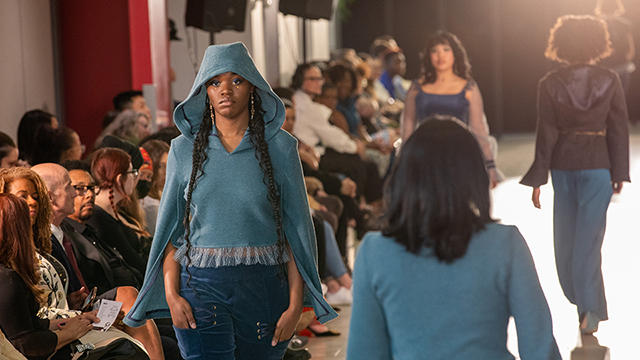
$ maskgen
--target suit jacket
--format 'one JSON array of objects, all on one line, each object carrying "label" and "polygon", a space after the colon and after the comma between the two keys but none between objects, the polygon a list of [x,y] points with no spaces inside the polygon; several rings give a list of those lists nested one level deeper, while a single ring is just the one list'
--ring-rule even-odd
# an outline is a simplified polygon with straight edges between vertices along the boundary
[{"label": "suit jacket", "polygon": [[132,286],[139,288],[142,282],[142,276],[138,271],[127,264],[116,250],[111,248],[101,240],[93,228],[87,225],[79,223],[71,219],[65,218],[60,226],[64,234],[69,238],[73,245],[74,252],[79,268],[88,287],[98,287],[98,295],[118,286]]},{"label": "suit jacket", "polygon": [[80,290],[82,287],[81,283],[75,271],[72,266],[70,261],[63,247],[53,234],[51,235],[52,249],[51,255],[59,261],[64,267],[68,274],[69,282],[67,289],[67,294]]}]

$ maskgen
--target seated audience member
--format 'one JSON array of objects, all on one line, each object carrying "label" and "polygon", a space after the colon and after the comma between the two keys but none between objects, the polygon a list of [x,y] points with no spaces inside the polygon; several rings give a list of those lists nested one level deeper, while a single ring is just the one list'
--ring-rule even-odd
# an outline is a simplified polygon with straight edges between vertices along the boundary
[{"label": "seated audience member", "polygon": [[68,160],[80,160],[85,151],[85,146],[81,142],[78,134],[70,128],[64,127],[53,128],[49,126],[43,126],[38,131],[35,138],[35,142],[32,151],[31,165],[35,165],[43,163],[59,163]]},{"label": "seated audience member", "polygon": [[110,135],[129,142],[133,144],[138,144],[141,139],[151,135],[151,119],[144,113],[131,110],[125,110],[120,112],[111,124],[104,129],[94,144],[94,149],[97,149],[102,144],[103,140],[106,136]]},{"label": "seated audience member", "polygon": [[133,168],[131,156],[121,149],[109,147],[104,147],[93,153],[92,160],[92,176],[101,189],[100,193],[96,195],[94,210],[93,216],[86,222],[97,231],[98,236],[106,243],[120,252],[127,263],[137,269],[140,273],[144,273],[146,268],[146,260],[142,254],[142,245],[134,228],[135,226],[125,220],[119,214],[116,206],[121,200],[129,201],[135,189],[135,181],[139,172]]},{"label": "seated audience member", "polygon": [[130,90],[117,94],[113,99],[114,111],[121,112],[128,109],[143,113],[151,120],[151,111],[147,105],[144,97],[141,91],[134,90]]},{"label": "seated audience member", "polygon": [[166,165],[170,146],[161,140],[149,140],[141,145],[149,154],[151,158],[153,166],[152,170],[153,172],[150,190],[146,196],[140,200],[140,204],[145,213],[147,225],[151,236],[154,234],[159,205],[164,187],[166,175]]},{"label": "seated audience member", "polygon": [[349,130],[349,124],[344,116],[341,112],[337,110],[338,100],[338,91],[335,85],[331,83],[325,83],[322,87],[322,92],[319,96],[315,97],[314,101],[323,105],[327,107],[332,110],[329,120],[332,125],[336,126],[348,134],[354,139],[358,138],[352,135]]},{"label": "seated audience member", "polygon": [[58,121],[56,117],[46,111],[40,110],[32,110],[25,113],[20,121],[18,128],[18,135],[17,139],[20,159],[30,162],[31,160],[35,137],[40,127],[48,125],[54,128],[58,128]]},{"label": "seated audience member", "polygon": [[296,124],[293,134],[301,141],[309,145],[313,145],[321,155],[319,167],[323,170],[343,174],[351,178],[357,185],[358,196],[362,195],[368,203],[377,202],[381,197],[382,186],[379,176],[369,177],[367,166],[360,156],[364,154],[364,146],[358,141],[352,139],[339,128],[330,124],[329,119],[332,111],[324,105],[313,102],[313,98],[321,93],[323,78],[319,68],[311,64],[303,64],[297,68],[292,80],[292,86],[296,91],[294,97],[296,105]]},{"label": "seated audience member", "polygon": [[72,186],[75,190],[77,195],[74,200],[74,213],[67,216],[60,225],[64,235],[68,237],[72,244],[77,263],[86,283],[89,288],[98,287],[98,293],[102,293],[119,286],[130,286],[138,288],[142,285],[143,274],[125,262],[120,253],[100,239],[94,229],[86,223],[93,214],[96,194],[100,192],[100,187],[96,185],[90,173],[91,167],[84,162],[76,160],[66,162],[62,164],[68,171]]},{"label": "seated audience member", "polygon": [[335,93],[337,96],[334,109],[338,111],[343,115],[347,122],[349,133],[353,138],[359,138],[360,134],[361,119],[355,108],[355,103],[358,97],[355,93],[357,86],[357,79],[355,71],[353,69],[341,64],[337,64],[330,67],[326,72],[326,74],[336,89]]},{"label": "seated audience member", "polygon": [[383,232],[367,233],[359,249],[354,270],[353,287],[353,303],[347,354],[348,359],[496,359],[514,359],[506,347],[509,318],[514,317],[517,329],[519,354],[522,359],[561,359],[553,334],[551,315],[539,282],[532,257],[525,241],[516,227],[497,224],[490,216],[490,182],[478,142],[465,125],[451,117],[435,117],[422,124],[404,144],[391,174],[385,196],[388,207]]},{"label": "seated audience member", "polygon": [[19,160],[19,151],[14,142],[12,138],[8,135],[0,131],[0,168],[9,168],[15,166],[29,166],[24,160]]},{"label": "seated audience member", "polygon": [[403,78],[406,72],[406,60],[404,54],[401,52],[390,52],[385,55],[383,61],[384,71],[378,80],[374,82],[374,86],[379,98],[382,102],[388,102],[389,98],[404,102],[408,90],[412,83]]},{"label": "seated audience member", "polygon": [[[44,291],[38,287],[40,280],[35,257],[36,250],[32,240],[31,219],[29,206],[22,198],[9,194],[0,194],[0,221],[2,225],[0,240],[0,310],[0,328],[14,347],[30,360],[47,359],[58,351],[87,333],[93,328],[92,323],[99,321],[94,313],[86,313],[73,318],[56,320],[40,319],[37,315],[40,309],[39,303],[45,299]],[[61,351],[55,358],[71,358],[69,348]]]},{"label": "seated audience member", "polygon": [[[52,255],[62,264],[69,275],[75,273],[83,284],[83,288],[88,289],[78,265],[75,255],[77,251],[73,246],[70,239],[63,232],[60,226],[64,219],[75,212],[74,200],[77,196],[76,190],[71,184],[71,180],[66,169],[58,164],[46,163],[35,166],[31,169],[40,175],[46,185],[51,204],[52,214],[51,231]],[[142,328],[131,328],[120,323],[118,324],[124,331],[140,341],[154,358],[160,358],[163,353],[160,336],[154,322],[147,322]],[[123,302],[122,312],[127,312],[134,303],[138,293],[134,287],[128,286],[121,286],[99,292],[101,298]],[[103,263],[106,259],[101,259]],[[71,309],[79,309],[75,307]]]}]

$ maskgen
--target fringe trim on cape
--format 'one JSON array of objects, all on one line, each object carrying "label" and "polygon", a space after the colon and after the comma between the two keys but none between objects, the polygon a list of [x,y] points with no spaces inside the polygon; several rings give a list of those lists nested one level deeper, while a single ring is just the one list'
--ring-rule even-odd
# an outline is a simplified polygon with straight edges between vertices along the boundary
[{"label": "fringe trim on cape", "polygon": [[[189,265],[200,268],[215,268],[223,266],[252,265],[258,264],[265,265],[279,265],[278,256],[278,246],[274,245],[261,247],[250,247],[208,248],[192,247],[189,254],[191,261]],[[177,249],[173,258],[183,266],[187,266],[188,260],[186,253],[187,247],[184,243],[180,248]],[[286,250],[283,255],[284,264],[290,260]]]}]

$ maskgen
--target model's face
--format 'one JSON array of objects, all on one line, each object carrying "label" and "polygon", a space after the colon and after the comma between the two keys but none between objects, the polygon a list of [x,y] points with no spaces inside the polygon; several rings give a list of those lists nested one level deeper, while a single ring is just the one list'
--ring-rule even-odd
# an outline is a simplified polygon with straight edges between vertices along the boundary
[{"label": "model's face", "polygon": [[316,98],[316,101],[326,106],[335,111],[336,107],[338,103],[338,90],[334,88],[327,88],[322,94],[322,95]]},{"label": "model's face", "polygon": [[29,180],[25,179],[16,179],[10,183],[8,187],[8,191],[9,193],[25,199],[27,203],[29,208],[30,222],[32,227],[36,223],[36,219],[39,211],[39,196],[36,190],[36,188],[33,182]]},{"label": "model's face", "polygon": [[293,108],[286,108],[285,116],[285,120],[282,126],[282,129],[290,133],[292,133],[295,125],[295,109]]},{"label": "model's face", "polygon": [[143,113],[149,117],[150,119],[151,117],[151,112],[143,96],[136,96],[132,98],[132,102],[131,109],[137,112],[139,112]]},{"label": "model's face", "polygon": [[19,150],[16,148],[12,148],[12,150],[5,157],[1,159],[0,164],[0,168],[9,168],[15,166],[18,160],[19,156]]},{"label": "model's face", "polygon": [[96,185],[88,172],[81,170],[73,170],[69,172],[70,179],[77,195],[74,200],[74,213],[68,216],[71,218],[82,223],[90,219],[93,213],[96,193],[95,194]]},{"label": "model's face", "polygon": [[236,119],[241,116],[249,116],[249,104],[251,93],[255,87],[238,74],[230,72],[228,72],[215,76],[205,83],[210,102],[214,109],[216,116],[221,116],[227,119]]},{"label": "model's face", "polygon": [[303,91],[310,95],[320,95],[322,92],[322,86],[325,80],[320,69],[314,66],[306,70],[304,74],[302,88]]},{"label": "model's face", "polygon": [[453,50],[449,44],[437,44],[430,50],[430,54],[431,62],[436,71],[447,71],[452,69],[455,62],[455,58]]}]

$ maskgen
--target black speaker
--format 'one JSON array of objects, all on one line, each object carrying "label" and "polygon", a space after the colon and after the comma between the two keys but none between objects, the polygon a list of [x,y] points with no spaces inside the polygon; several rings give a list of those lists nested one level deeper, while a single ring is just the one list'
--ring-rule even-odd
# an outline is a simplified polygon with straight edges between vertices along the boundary
[{"label": "black speaker", "polygon": [[185,22],[187,26],[192,26],[210,32],[218,32],[224,30],[244,31],[246,10],[248,0],[188,0],[185,17]]},{"label": "black speaker", "polygon": [[332,0],[279,0],[279,11],[286,15],[293,15],[315,20],[320,19],[330,19],[332,14]]}]

